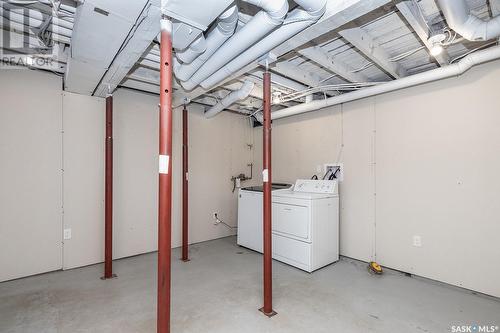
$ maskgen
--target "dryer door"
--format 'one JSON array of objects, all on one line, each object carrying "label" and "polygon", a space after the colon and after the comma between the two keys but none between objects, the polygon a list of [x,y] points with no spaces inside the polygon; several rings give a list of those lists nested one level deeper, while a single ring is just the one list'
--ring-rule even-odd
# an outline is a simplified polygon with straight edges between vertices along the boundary
[{"label": "dryer door", "polygon": [[308,206],[286,204],[274,202],[272,207],[273,219],[272,223],[274,232],[302,240],[306,241],[310,239],[310,215]]}]

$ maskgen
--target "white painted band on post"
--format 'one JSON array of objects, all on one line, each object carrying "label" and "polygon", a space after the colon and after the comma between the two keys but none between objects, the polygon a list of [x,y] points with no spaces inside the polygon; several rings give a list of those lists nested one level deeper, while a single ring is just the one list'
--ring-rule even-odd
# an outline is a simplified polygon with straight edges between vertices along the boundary
[{"label": "white painted band on post", "polygon": [[162,174],[168,174],[169,159],[171,157],[167,155],[159,155],[159,173]]},{"label": "white painted band on post", "polygon": [[163,18],[160,22],[160,25],[161,31],[165,31],[169,33],[173,32],[172,31],[172,21],[164,19]]},{"label": "white painted band on post", "polygon": [[268,182],[269,180],[269,178],[268,173],[269,175],[268,169],[264,169],[262,172],[263,178],[263,182]]}]

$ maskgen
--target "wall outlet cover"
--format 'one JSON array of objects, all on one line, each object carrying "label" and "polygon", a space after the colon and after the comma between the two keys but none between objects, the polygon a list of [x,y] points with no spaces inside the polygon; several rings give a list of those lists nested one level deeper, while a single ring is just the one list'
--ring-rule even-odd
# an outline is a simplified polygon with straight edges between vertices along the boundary
[{"label": "wall outlet cover", "polygon": [[335,169],[339,168],[340,169],[337,173],[337,180],[340,182],[342,182],[344,178],[344,168],[343,163],[326,163],[328,164],[324,164],[324,174],[325,174],[331,169]]},{"label": "wall outlet cover", "polygon": [[68,240],[72,238],[72,232],[70,228],[66,228],[68,229],[64,229],[64,240]]},{"label": "wall outlet cover", "polygon": [[413,236],[413,246],[418,247],[422,247],[422,241],[420,236]]}]

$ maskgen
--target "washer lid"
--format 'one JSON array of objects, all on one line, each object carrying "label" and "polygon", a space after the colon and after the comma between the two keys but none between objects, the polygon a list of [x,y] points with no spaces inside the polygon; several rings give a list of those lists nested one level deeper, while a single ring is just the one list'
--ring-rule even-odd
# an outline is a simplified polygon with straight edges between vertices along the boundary
[{"label": "washer lid", "polygon": [[[271,190],[273,191],[285,189],[288,189],[292,187],[292,184],[282,183],[272,183],[272,187]],[[241,188],[241,190],[257,192],[263,192],[263,185],[259,185],[261,186],[253,186]]]}]

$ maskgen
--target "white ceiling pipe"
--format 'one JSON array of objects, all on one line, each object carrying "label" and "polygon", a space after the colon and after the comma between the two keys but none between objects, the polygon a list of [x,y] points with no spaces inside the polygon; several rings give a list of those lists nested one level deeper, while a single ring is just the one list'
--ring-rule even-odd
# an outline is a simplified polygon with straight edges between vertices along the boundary
[{"label": "white ceiling pipe", "polygon": [[199,55],[205,51],[207,46],[206,44],[206,40],[203,34],[199,34],[201,35],[193,42],[190,45],[186,50],[182,51],[177,51],[176,54],[177,58],[186,64],[190,63]]},{"label": "white ceiling pipe", "polygon": [[296,9],[290,13],[281,27],[274,31],[249,49],[228,63],[200,84],[205,89],[210,89],[223,80],[234,73],[262,56],[316,22],[323,14],[326,8],[326,0],[322,0],[322,6],[318,11],[318,0],[312,0],[310,5],[307,0],[296,1],[303,5],[307,8],[313,8],[312,12]]},{"label": "white ceiling pipe", "polygon": [[233,35],[238,21],[238,10],[237,6],[232,6],[218,18],[218,22],[214,29],[207,34],[206,41],[206,50],[195,59],[188,64],[179,64],[174,58],[174,72],[177,78],[182,81],[188,80],[219,48],[223,43]]},{"label": "white ceiling pipe", "polygon": [[315,100],[309,103],[305,103],[272,112],[272,119],[278,119],[308,112],[319,110],[328,107],[390,92],[431,82],[458,76],[464,73],[474,66],[495,60],[500,59],[500,46],[496,46],[486,50],[473,53],[465,57],[458,63],[418,74],[410,76],[356,91],[321,100]]},{"label": "white ceiling pipe", "polygon": [[[35,29],[43,25],[43,21],[33,17],[26,17],[19,13],[5,10],[2,8],[0,8],[0,15],[12,22],[14,22],[28,26]],[[72,30],[55,24],[48,25],[48,30],[50,31],[66,37],[71,37],[72,33]]]},{"label": "white ceiling pipe", "polygon": [[[0,3],[0,7],[8,13],[16,13],[21,15],[25,15],[28,17],[42,21],[49,15],[36,10],[25,8],[21,8],[8,3]],[[73,28],[73,23],[56,17],[52,17],[52,24],[65,28],[72,30]],[[2,12],[2,16],[4,15]]]},{"label": "white ceiling pipe", "polygon": [[480,41],[489,40],[500,36],[500,16],[497,16],[488,21],[484,21],[470,13],[470,9],[465,0],[438,0],[441,9],[445,17],[449,27],[467,39],[473,41]]},{"label": "white ceiling pipe", "polygon": [[312,15],[317,16],[322,16],[325,10],[326,2],[325,0],[293,0],[298,4],[306,11]]},{"label": "white ceiling pipe", "polygon": [[288,11],[288,4],[287,0],[244,0],[244,1],[261,7],[263,10],[259,11],[255,16],[219,48],[192,77],[188,81],[182,82],[182,86],[187,90],[192,90],[211,75],[237,56],[260,40],[270,32],[283,23],[283,20]]},{"label": "white ceiling pipe", "polygon": [[[308,89],[308,87],[302,84],[296,82],[288,78],[275,73],[273,73],[271,77],[272,84],[278,85],[289,90],[298,91],[302,91]],[[156,63],[155,68],[159,66],[160,61],[160,57],[151,51],[142,58],[152,62]],[[263,71],[257,70],[249,73],[250,77],[260,81],[261,83],[263,76]],[[174,59],[174,72],[178,71],[182,65]]]},{"label": "white ceiling pipe", "polygon": [[211,118],[223,111],[226,108],[230,107],[231,105],[248,97],[252,91],[254,87],[254,83],[250,81],[245,81],[239,90],[234,91],[230,93],[215,105],[207,110],[206,110],[204,114],[206,118]]},{"label": "white ceiling pipe", "polygon": [[[256,85],[257,86],[254,88],[254,92],[257,88],[258,89],[262,90],[263,83],[263,79],[258,77],[249,75],[250,76],[245,76],[246,79],[251,81],[255,83]],[[276,84],[275,85],[273,81],[270,81],[273,83],[272,90],[273,93],[290,94],[292,91],[288,89]],[[263,99],[263,96],[261,91],[259,99]],[[223,87],[228,86],[225,84],[221,86]],[[244,79],[239,79],[240,82]]]},{"label": "white ceiling pipe", "polygon": [[[259,87],[258,83],[254,81],[249,78],[248,80],[254,82],[254,86],[253,88],[249,94],[249,97],[254,97],[254,98],[262,100],[263,98],[263,92],[262,85]],[[238,90],[241,88],[241,83],[247,81],[247,80],[239,80],[242,82],[231,83],[221,86],[222,89],[233,91]]]}]

